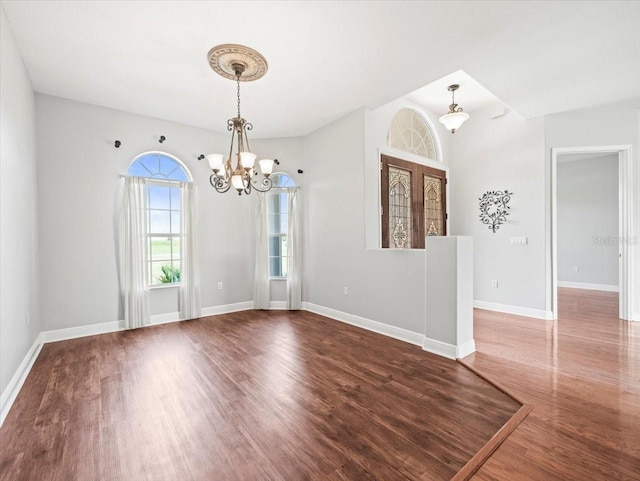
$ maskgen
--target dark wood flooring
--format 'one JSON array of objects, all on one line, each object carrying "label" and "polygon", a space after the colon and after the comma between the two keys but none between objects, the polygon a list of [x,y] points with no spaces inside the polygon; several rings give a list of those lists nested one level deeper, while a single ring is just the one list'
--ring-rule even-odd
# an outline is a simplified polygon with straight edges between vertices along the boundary
[{"label": "dark wood flooring", "polygon": [[550,481],[589,481],[640,480],[640,324],[618,320],[618,294],[614,293],[559,288],[559,319],[554,322],[475,310],[475,335],[477,352],[464,359],[480,372],[494,378],[525,402],[532,404],[535,408],[476,474],[473,481],[517,481],[521,480]]},{"label": "dark wood flooring", "polygon": [[104,481],[277,480],[450,480],[521,406],[458,363],[430,355],[419,348],[307,312],[245,312],[49,344],[45,345],[0,432],[2,447],[0,465],[2,481]]}]

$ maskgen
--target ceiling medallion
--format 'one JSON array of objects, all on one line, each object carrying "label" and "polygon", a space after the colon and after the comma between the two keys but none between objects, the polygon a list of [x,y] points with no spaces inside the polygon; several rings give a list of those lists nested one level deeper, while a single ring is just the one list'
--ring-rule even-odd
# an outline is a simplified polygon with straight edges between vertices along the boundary
[{"label": "ceiling medallion", "polygon": [[237,80],[237,71],[234,65],[242,65],[244,68],[240,81],[246,82],[256,80],[264,76],[269,68],[266,59],[260,53],[253,49],[248,47],[236,44],[221,44],[210,49],[207,55],[209,64],[214,71],[223,77],[233,80]]}]

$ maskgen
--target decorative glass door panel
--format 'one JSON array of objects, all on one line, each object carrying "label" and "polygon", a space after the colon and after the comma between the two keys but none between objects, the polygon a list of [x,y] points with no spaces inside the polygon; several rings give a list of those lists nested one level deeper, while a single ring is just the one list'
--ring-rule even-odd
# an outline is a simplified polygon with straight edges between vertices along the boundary
[{"label": "decorative glass door panel", "polygon": [[444,216],[442,198],[442,178],[429,175],[424,175],[423,179],[424,183],[424,227],[427,236],[440,236],[444,235]]},{"label": "decorative glass door panel", "polygon": [[393,248],[411,248],[412,215],[411,206],[412,201],[411,182],[411,172],[405,170],[389,166],[389,224],[390,240],[389,245]]}]

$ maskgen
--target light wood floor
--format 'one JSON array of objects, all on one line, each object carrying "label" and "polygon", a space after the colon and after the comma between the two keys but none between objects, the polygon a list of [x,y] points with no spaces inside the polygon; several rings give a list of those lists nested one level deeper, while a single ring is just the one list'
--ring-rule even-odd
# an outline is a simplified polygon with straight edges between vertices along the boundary
[{"label": "light wood floor", "polygon": [[436,480],[450,480],[521,406],[461,365],[424,352],[420,348],[306,312],[297,313],[250,311],[80,339],[45,345],[0,432],[2,481],[173,481]]},{"label": "light wood floor", "polygon": [[475,310],[475,333],[477,353],[464,359],[479,371],[497,379],[526,402],[534,405],[534,409],[474,477],[473,481],[501,481],[640,480],[640,324],[618,320],[618,297],[616,293],[559,288],[559,318],[557,322],[540,320]]}]

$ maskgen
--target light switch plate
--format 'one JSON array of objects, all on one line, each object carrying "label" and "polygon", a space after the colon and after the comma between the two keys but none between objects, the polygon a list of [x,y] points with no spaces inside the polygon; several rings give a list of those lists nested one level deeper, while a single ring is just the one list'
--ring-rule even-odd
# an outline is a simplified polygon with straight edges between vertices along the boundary
[{"label": "light switch plate", "polygon": [[521,237],[511,237],[510,239],[510,243],[511,245],[524,246],[528,245],[528,238],[525,236]]}]

